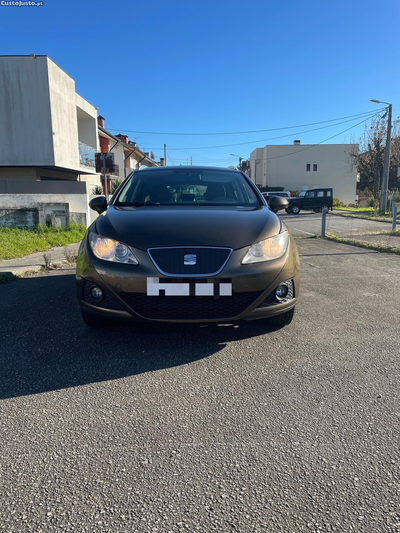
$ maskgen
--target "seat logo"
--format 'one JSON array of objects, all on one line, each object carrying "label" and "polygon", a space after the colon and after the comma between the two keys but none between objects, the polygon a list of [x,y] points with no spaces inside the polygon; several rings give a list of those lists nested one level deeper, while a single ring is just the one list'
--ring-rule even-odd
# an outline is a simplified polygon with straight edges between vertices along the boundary
[{"label": "seat logo", "polygon": [[197,259],[195,254],[188,254],[184,255],[184,265],[191,266],[196,265],[196,261]]}]

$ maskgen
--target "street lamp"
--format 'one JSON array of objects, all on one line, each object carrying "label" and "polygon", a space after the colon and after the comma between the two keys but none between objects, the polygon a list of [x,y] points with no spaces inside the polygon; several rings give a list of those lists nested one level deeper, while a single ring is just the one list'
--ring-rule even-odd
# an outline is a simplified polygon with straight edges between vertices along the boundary
[{"label": "street lamp", "polygon": [[388,118],[387,133],[383,172],[382,185],[381,197],[380,206],[380,214],[385,214],[386,210],[388,193],[389,173],[390,158],[391,140],[392,114],[392,104],[385,102],[373,99],[371,102],[388,105]]},{"label": "street lamp", "polygon": [[243,158],[235,154],[229,154],[234,157],[238,157],[239,159],[239,167],[240,171],[242,169],[241,167],[241,163],[243,159]]}]

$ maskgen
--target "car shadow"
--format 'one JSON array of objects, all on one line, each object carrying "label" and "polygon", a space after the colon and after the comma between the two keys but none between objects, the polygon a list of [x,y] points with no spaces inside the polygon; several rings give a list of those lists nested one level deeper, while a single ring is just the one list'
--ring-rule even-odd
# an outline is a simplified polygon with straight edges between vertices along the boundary
[{"label": "car shadow", "polygon": [[267,321],[243,322],[232,324],[182,324],[121,322],[100,330],[88,328],[82,321],[75,293],[75,278],[73,268],[41,276],[21,279],[0,285],[0,310],[2,318],[2,335],[0,341],[0,399],[40,393],[98,382],[106,381],[191,363],[211,356],[222,350],[230,342],[262,335],[275,330]]}]

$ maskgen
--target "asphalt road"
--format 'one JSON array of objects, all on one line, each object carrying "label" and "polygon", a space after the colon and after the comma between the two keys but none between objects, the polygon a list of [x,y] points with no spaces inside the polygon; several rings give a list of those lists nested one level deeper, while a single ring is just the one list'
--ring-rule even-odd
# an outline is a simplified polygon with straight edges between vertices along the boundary
[{"label": "asphalt road", "polygon": [[302,269],[302,293],[293,324],[275,332],[262,322],[233,325],[186,326],[182,325],[121,325],[98,331],[88,329],[80,319],[74,292],[74,272],[70,269],[0,285],[1,336],[0,347],[0,531],[11,532],[220,532],[274,532],[294,533],[323,531],[388,533],[400,531],[399,353],[400,261],[398,256],[381,254],[317,239],[298,240]]},{"label": "asphalt road", "polygon": [[[391,230],[391,224],[384,222],[379,222],[363,219],[338,216],[328,213],[326,220],[326,231],[338,236],[347,236],[372,233],[376,233]],[[286,214],[279,213],[279,217],[288,225],[294,237],[306,238],[312,235],[321,235],[322,219],[322,214],[304,211],[296,215]]]}]

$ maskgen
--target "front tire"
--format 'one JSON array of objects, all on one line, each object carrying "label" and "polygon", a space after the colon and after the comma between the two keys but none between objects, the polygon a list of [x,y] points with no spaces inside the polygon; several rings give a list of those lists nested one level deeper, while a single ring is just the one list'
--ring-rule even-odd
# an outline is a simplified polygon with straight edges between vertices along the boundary
[{"label": "front tire", "polygon": [[291,323],[293,319],[295,310],[295,306],[293,308],[286,312],[276,316],[270,319],[270,323],[274,326],[278,328],[281,328]]},{"label": "front tire", "polygon": [[291,209],[292,214],[296,215],[300,213],[300,206],[297,204],[296,204],[292,206]]}]

